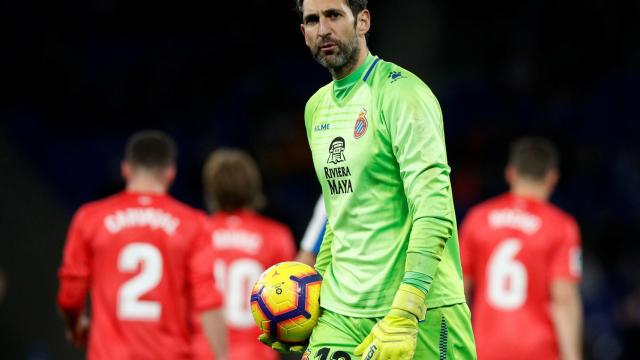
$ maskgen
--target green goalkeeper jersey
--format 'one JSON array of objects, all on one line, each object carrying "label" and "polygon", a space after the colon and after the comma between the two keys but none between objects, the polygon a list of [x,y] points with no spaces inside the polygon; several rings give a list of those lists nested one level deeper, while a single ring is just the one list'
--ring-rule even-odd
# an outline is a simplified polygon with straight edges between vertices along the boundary
[{"label": "green goalkeeper jersey", "polygon": [[322,189],[328,220],[327,228],[316,266],[324,278],[321,293],[321,306],[342,315],[358,317],[380,317],[387,314],[400,283],[418,279],[422,290],[427,292],[427,306],[431,308],[465,302],[455,217],[449,176],[441,111],[435,96],[417,76],[394,64],[369,55],[364,64],[347,77],[332,82],[318,90],[308,101],[305,111],[305,123],[314,164]]}]

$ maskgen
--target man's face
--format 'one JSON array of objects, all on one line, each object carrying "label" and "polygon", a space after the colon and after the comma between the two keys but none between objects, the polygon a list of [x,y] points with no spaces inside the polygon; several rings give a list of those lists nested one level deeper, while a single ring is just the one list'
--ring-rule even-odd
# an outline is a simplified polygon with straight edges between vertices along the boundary
[{"label": "man's face", "polygon": [[358,35],[356,29],[356,18],[347,4],[346,0],[305,0],[303,4],[303,17],[301,27],[306,43],[315,59],[323,66],[329,68],[341,68],[348,64],[356,63],[359,51]]}]

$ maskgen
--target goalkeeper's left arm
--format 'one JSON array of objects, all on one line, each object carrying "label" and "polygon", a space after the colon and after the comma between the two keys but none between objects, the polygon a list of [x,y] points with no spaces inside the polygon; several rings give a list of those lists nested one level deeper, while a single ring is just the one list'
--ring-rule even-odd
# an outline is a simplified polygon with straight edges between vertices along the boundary
[{"label": "goalkeeper's left arm", "polygon": [[450,169],[447,163],[441,112],[436,99],[427,87],[416,82],[405,82],[402,87],[398,87],[392,92],[387,92],[383,104],[383,119],[389,132],[394,153],[398,162],[412,222],[412,227],[408,247],[403,280],[397,292],[389,312],[373,329],[367,338],[356,349],[355,356],[378,352],[381,359],[412,359],[415,352],[418,327],[418,321],[424,320],[426,313],[426,297],[436,273],[446,242],[452,235],[454,223],[454,212],[452,206],[449,176]]}]

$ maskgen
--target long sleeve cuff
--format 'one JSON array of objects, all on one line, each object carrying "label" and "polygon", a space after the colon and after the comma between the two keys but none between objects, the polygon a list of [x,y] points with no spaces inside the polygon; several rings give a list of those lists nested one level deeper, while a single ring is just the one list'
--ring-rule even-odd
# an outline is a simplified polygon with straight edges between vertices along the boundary
[{"label": "long sleeve cuff", "polygon": [[65,310],[70,310],[81,311],[84,307],[87,293],[88,285],[84,279],[66,279],[61,281],[59,290],[57,296],[58,305]]},{"label": "long sleeve cuff", "polygon": [[425,274],[417,272],[409,271],[405,273],[402,282],[404,284],[412,285],[426,295],[428,293],[433,279],[429,276]]},{"label": "long sleeve cuff", "polygon": [[408,251],[405,266],[405,275],[403,279],[403,283],[410,284],[425,292],[425,295],[429,291],[438,266],[440,262],[440,258],[431,255],[427,253],[409,252]]}]

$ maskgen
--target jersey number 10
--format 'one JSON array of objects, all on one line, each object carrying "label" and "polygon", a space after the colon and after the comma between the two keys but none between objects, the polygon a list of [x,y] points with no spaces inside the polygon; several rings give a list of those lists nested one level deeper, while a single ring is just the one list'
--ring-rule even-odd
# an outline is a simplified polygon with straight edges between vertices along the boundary
[{"label": "jersey number 10", "polygon": [[214,275],[216,284],[219,291],[225,295],[225,320],[231,326],[239,328],[246,328],[254,326],[254,322],[250,306],[250,295],[253,286],[264,270],[262,264],[256,260],[249,258],[241,258],[227,263],[222,260],[216,260],[214,264]]}]

